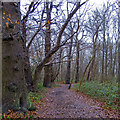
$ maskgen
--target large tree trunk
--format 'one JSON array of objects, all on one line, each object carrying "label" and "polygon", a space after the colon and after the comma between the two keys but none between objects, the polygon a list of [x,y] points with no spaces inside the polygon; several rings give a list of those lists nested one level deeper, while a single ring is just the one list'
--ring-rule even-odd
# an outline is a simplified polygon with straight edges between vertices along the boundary
[{"label": "large tree trunk", "polygon": [[[13,4],[15,3],[5,2],[3,4],[3,12],[6,13],[2,15],[5,19],[3,19],[3,30],[2,53],[2,92],[2,108],[3,112],[6,112],[11,109],[15,109],[19,107],[19,106],[23,107],[25,105],[27,89],[26,88],[26,84],[24,76],[23,55],[24,55],[23,46],[23,42],[20,35],[20,10],[19,12],[20,7],[19,3]],[[6,16],[8,16],[9,14],[9,19],[6,19]],[[14,22],[17,21],[17,23]]]},{"label": "large tree trunk", "polygon": [[[51,3],[47,2],[46,1],[46,6],[47,20],[46,31],[45,35],[46,33],[45,38],[45,57],[47,55],[51,48],[51,34],[50,23],[51,17],[52,5],[52,1]],[[48,64],[50,65],[46,65],[44,68],[44,79],[43,86],[46,87],[51,87],[52,75],[53,74],[52,71],[52,64]],[[48,62],[52,59],[50,58],[46,61]],[[49,6],[50,4],[50,8]]]}]

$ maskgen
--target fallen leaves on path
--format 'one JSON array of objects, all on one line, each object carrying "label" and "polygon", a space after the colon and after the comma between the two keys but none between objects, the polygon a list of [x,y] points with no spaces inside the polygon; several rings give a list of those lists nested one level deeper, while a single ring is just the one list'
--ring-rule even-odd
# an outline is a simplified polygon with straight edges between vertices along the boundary
[{"label": "fallen leaves on path", "polygon": [[39,102],[35,103],[35,105],[37,108],[37,110],[33,112],[29,111],[28,114],[25,114],[17,112],[9,111],[9,114],[5,114],[2,116],[9,118],[38,118],[36,117],[43,118],[115,118],[120,119],[120,114],[116,111],[114,111],[110,109],[105,109],[103,106],[106,104],[101,102],[100,102],[94,99],[92,99],[88,96],[84,94],[79,92],[79,93],[72,90],[68,90],[68,85],[61,84],[61,87],[51,88],[47,88],[47,93],[46,93],[44,98]]},{"label": "fallen leaves on path", "polygon": [[96,100],[92,99],[88,96],[84,94],[75,92],[71,90],[68,90],[68,85],[61,84],[61,87],[51,88],[49,88],[45,98],[44,99],[42,103],[43,104],[38,107],[38,114],[43,118],[77,118],[81,117],[84,118],[119,118],[119,113],[110,109],[104,109],[104,104]]}]

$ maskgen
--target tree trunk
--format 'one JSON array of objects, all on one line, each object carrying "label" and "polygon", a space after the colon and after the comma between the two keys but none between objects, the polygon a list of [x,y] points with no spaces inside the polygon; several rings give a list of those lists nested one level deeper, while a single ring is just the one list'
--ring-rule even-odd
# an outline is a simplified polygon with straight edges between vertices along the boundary
[{"label": "tree trunk", "polygon": [[104,15],[103,28],[103,47],[102,60],[102,71],[101,82],[104,82],[104,72],[105,74],[104,69],[105,65],[104,64],[104,59],[105,61],[104,57],[105,47],[105,15]]},{"label": "tree trunk", "polygon": [[[95,79],[96,69],[95,63],[96,61],[96,51],[97,47],[96,49],[96,44],[98,36],[98,30],[99,26],[96,31],[96,33],[93,37],[93,59],[90,67],[88,73],[87,80],[94,80]],[[94,39],[94,37],[95,37],[95,38]]]},{"label": "tree trunk", "polygon": [[113,49],[111,44],[109,47],[109,56],[110,60],[109,71],[109,76],[112,77],[113,77],[112,70],[113,66],[113,62],[112,49]]},{"label": "tree trunk", "polygon": [[[45,38],[45,57],[51,49],[51,42],[50,44],[51,40],[51,32],[50,27],[51,13],[52,7],[51,9],[52,5],[52,2],[49,8],[49,4],[51,3],[47,2],[46,1],[46,6],[47,20],[46,31],[45,35],[46,33]],[[43,86],[46,87],[51,87],[52,75],[53,74],[52,71],[52,64],[48,64],[50,65],[46,65],[44,68],[44,79]],[[50,58],[46,61],[48,62],[52,59]]]},{"label": "tree trunk", "polygon": [[[119,11],[118,14],[118,80],[117,78],[119,85],[120,83],[120,2],[118,2]],[[120,89],[119,87],[118,94],[119,96],[120,93]]]},{"label": "tree trunk", "polygon": [[[90,65],[93,59],[93,57],[92,57],[86,67],[82,76],[82,78],[79,83],[80,83],[79,86],[79,91],[81,86],[81,85],[83,81],[88,68]],[[89,75],[89,73],[90,69],[88,72],[88,77]]]},{"label": "tree trunk", "polygon": [[[95,41],[93,36],[93,58],[90,69],[90,72],[87,72],[91,75],[90,77],[90,80],[94,80],[95,76],[95,72],[96,72],[95,68],[96,56],[96,43],[98,36],[98,31],[97,29]],[[91,73],[92,74],[90,74],[90,73]]]},{"label": "tree trunk", "polygon": [[33,89],[32,88],[33,84],[32,75],[30,63],[29,58],[29,53],[26,46],[25,45],[24,51],[25,49],[24,63],[24,74],[25,78],[28,91],[32,91]]},{"label": "tree trunk", "polygon": [[115,68],[117,55],[117,42],[116,44],[114,56],[114,59],[112,71],[112,76],[115,77]]},{"label": "tree trunk", "polygon": [[65,22],[62,26],[59,32],[59,34],[57,38],[57,43],[55,47],[53,49],[52,47],[52,51],[51,49],[48,54],[46,56],[36,68],[35,73],[35,75],[33,83],[34,89],[38,88],[37,87],[37,86],[39,79],[40,74],[42,70],[42,69],[47,62],[49,58],[51,58],[52,55],[59,50],[61,41],[62,35],[66,27],[73,16],[81,6],[82,6],[89,0],[87,0],[81,4],[78,2],[75,9],[68,15],[68,17]]},{"label": "tree trunk", "polygon": [[[72,48],[73,38],[72,36],[69,47],[68,60],[67,68],[66,79],[65,84],[70,84],[71,70],[71,56]],[[73,28],[71,33],[73,34]]]},{"label": "tree trunk", "polygon": [[75,82],[76,84],[79,80],[79,41],[77,39],[77,46],[76,59],[76,71]]},{"label": "tree trunk", "polygon": [[83,76],[84,69],[83,66],[84,68],[83,62],[84,64],[83,60],[84,61],[85,54],[84,56],[84,51],[80,51],[80,62],[79,60],[80,66],[79,74],[80,76],[80,80]]},{"label": "tree trunk", "polygon": [[96,64],[96,72],[98,74],[96,74],[98,78],[100,74],[99,75],[100,71],[100,62],[99,62],[101,59],[101,53],[100,48],[100,44],[99,42],[97,51]]},{"label": "tree trunk", "polygon": [[[11,109],[15,109],[19,107],[19,106],[23,107],[25,104],[26,100],[26,96],[27,92],[25,79],[24,76],[24,68],[23,53],[24,55],[23,46],[23,42],[20,35],[20,4],[18,3],[14,4],[13,2],[5,2],[1,4],[3,4],[3,8],[2,12],[6,13],[3,15],[6,19],[6,17],[9,13],[9,19],[11,20],[5,19],[4,18],[2,22],[3,26],[2,31],[3,31],[2,48],[2,94],[2,111],[5,112],[6,112]],[[17,23],[14,22],[17,21]]]},{"label": "tree trunk", "polygon": [[22,31],[23,37],[23,42],[24,56],[24,74],[25,78],[28,91],[31,91],[32,89],[33,82],[32,79],[32,74],[30,65],[29,56],[29,48],[26,47],[26,20],[27,22],[26,18],[23,22],[23,27]]},{"label": "tree trunk", "polygon": [[107,80],[108,74],[108,42],[107,41],[103,44],[105,44],[105,63],[104,68],[105,66],[104,70],[105,68],[104,73],[104,80]]}]

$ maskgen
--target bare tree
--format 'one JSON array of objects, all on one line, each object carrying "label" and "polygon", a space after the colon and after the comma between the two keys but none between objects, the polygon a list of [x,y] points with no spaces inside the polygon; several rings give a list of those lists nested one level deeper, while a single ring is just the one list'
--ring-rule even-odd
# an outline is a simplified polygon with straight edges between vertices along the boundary
[{"label": "bare tree", "polygon": [[41,72],[42,69],[49,58],[56,52],[57,52],[60,47],[61,42],[61,38],[64,31],[69,22],[73,16],[81,6],[83,6],[88,0],[84,2],[80,4],[81,3],[77,3],[76,7],[68,16],[68,17],[65,22],[62,26],[59,32],[59,34],[57,38],[57,42],[54,48],[50,50],[48,54],[46,56],[37,67],[35,73],[35,77],[33,82],[34,88],[35,89],[37,89],[38,82],[39,80],[39,76]]},{"label": "bare tree", "polygon": [[[72,36],[70,43],[68,47],[68,59],[67,68],[66,79],[65,83],[68,84],[70,84],[71,72],[71,63],[72,55],[71,54],[72,50],[73,38]],[[70,30],[71,30],[70,34],[73,34],[73,27],[71,21],[70,24]]]}]

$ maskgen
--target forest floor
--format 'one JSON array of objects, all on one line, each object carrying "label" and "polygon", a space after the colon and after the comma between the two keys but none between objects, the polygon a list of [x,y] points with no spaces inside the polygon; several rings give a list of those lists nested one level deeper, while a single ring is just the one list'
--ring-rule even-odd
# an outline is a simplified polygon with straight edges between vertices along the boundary
[{"label": "forest floor", "polygon": [[[58,86],[56,87],[50,88],[46,88],[46,93],[44,93],[44,97],[43,98],[33,102],[37,109],[36,111],[28,111],[28,113],[25,113],[25,114],[18,111],[18,112],[9,111],[7,114],[3,114],[3,118],[27,118],[25,119],[32,118],[93,118],[91,119],[100,118],[111,118],[120,119],[120,114],[116,111],[109,108],[107,109],[105,109],[105,103],[91,98],[85,94],[81,93],[82,92],[77,92],[73,89],[68,89],[69,85],[61,84],[55,86]],[[40,92],[37,94],[41,94]]]},{"label": "forest floor", "polygon": [[70,85],[60,84],[60,87],[51,88],[47,88],[47,92],[41,103],[36,104],[37,109],[38,107],[37,114],[39,114],[40,119],[41,118],[81,118],[79,117],[84,118],[120,118],[120,117],[117,112],[110,109],[104,109],[104,105],[103,103],[98,101],[94,99],[92,99],[88,96],[84,94],[79,92],[80,93],[73,91],[71,88],[69,91],[68,86]]}]

